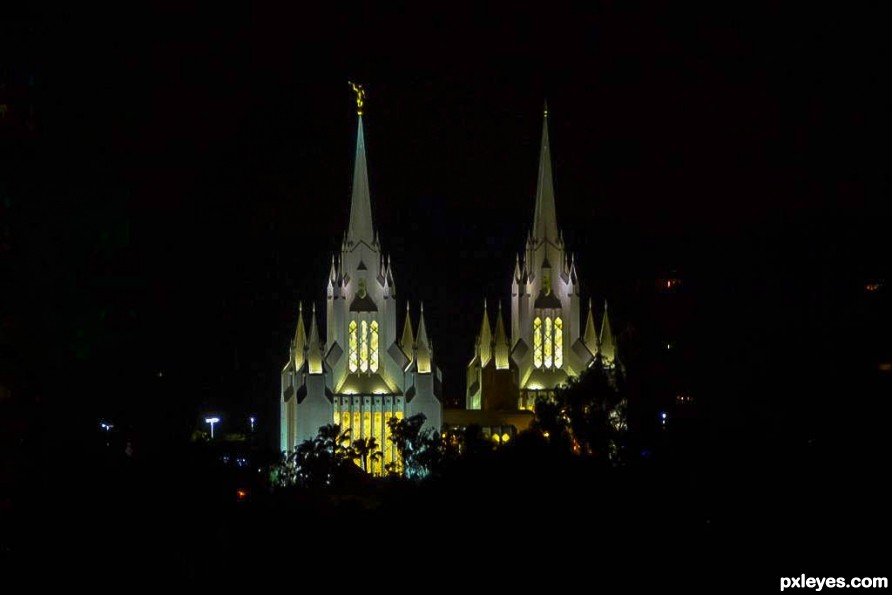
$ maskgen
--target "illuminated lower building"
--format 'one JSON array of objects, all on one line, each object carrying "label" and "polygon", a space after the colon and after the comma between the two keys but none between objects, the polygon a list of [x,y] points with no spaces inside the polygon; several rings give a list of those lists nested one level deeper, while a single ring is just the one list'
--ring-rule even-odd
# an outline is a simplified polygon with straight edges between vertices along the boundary
[{"label": "illuminated lower building", "polygon": [[[362,90],[357,87],[358,123],[350,219],[338,258],[333,257],[326,286],[325,337],[317,324],[317,312],[313,305],[307,332],[301,307],[288,360],[283,369],[280,405],[280,449],[286,451],[315,436],[321,426],[334,423],[350,431],[353,438],[375,438],[384,455],[372,471],[380,473],[385,465],[394,461],[395,454],[388,436],[387,420],[423,413],[427,417],[426,425],[438,429],[441,425],[441,373],[434,362],[432,346],[427,334],[422,306],[416,334],[411,321],[408,304],[401,308],[398,303],[390,259],[383,254],[377,235],[373,229],[362,115]],[[397,320],[403,312],[402,333],[397,335]]]},{"label": "illuminated lower building", "polygon": [[531,412],[537,398],[553,396],[555,388],[578,376],[592,365],[600,365],[612,371],[617,363],[615,342],[605,304],[599,334],[590,300],[585,328],[581,326],[579,284],[574,257],[568,253],[557,225],[548,128],[547,108],[544,116],[533,226],[528,235],[524,252],[516,258],[511,287],[510,339],[506,336],[500,304],[493,332],[485,304],[482,325],[476,341],[475,353],[467,368],[466,411],[480,411],[478,415],[449,410],[446,416],[447,425],[467,425],[471,420],[485,428],[510,416],[513,423],[529,423],[533,416],[522,417],[521,412]]}]

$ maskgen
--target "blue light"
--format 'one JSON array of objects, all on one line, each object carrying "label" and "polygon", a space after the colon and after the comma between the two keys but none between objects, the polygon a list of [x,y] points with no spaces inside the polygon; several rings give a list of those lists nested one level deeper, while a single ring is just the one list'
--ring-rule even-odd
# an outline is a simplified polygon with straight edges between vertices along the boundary
[{"label": "blue light", "polygon": [[667,419],[668,415],[666,412],[661,412],[660,416],[662,420],[664,420],[665,421]]}]

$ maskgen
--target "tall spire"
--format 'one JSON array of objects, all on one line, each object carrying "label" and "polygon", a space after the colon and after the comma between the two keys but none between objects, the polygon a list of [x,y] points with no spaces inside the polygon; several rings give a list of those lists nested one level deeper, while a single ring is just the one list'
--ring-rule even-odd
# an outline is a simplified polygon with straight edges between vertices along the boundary
[{"label": "tall spire", "polygon": [[422,302],[418,332],[415,344],[416,370],[420,373],[430,373],[432,368],[432,352],[429,340],[427,334],[424,319],[423,303]]},{"label": "tall spire", "polygon": [[317,326],[315,302],[312,311],[307,353],[307,361],[310,374],[320,374],[323,372],[322,357],[322,346]]},{"label": "tall spire", "polygon": [[400,347],[410,360],[412,359],[412,350],[414,342],[413,332],[410,314],[409,304],[407,301],[406,308],[406,315],[403,329],[399,344]]},{"label": "tall spire", "polygon": [[502,313],[501,302],[499,302],[498,313],[497,312],[495,331],[493,339],[493,356],[495,360],[496,369],[500,370],[509,368],[509,344],[503,320]]},{"label": "tall spire", "polygon": [[612,365],[615,358],[615,342],[610,323],[607,308],[607,303],[605,299],[604,312],[600,336],[600,350],[602,361],[607,365]]},{"label": "tall spire", "polygon": [[298,321],[293,343],[294,349],[293,357],[294,359],[295,370],[299,370],[302,366],[305,360],[306,338],[306,334],[303,320],[302,307],[302,303],[300,303]]},{"label": "tall spire", "polygon": [[550,149],[548,131],[548,112],[546,103],[543,119],[543,126],[536,196],[536,202],[533,229],[533,235],[537,241],[547,239],[557,245],[559,238],[557,229]]},{"label": "tall spire", "polygon": [[362,108],[364,101],[365,93],[361,86],[351,83],[357,94],[358,128],[356,146],[350,218],[347,236],[347,241],[355,243],[364,242],[370,246],[374,243],[375,236],[373,230],[365,146],[362,115]]},{"label": "tall spire", "polygon": [[486,366],[492,357],[492,332],[487,309],[486,300],[484,300],[484,307],[483,318],[479,335],[478,336],[480,361],[480,366]]}]

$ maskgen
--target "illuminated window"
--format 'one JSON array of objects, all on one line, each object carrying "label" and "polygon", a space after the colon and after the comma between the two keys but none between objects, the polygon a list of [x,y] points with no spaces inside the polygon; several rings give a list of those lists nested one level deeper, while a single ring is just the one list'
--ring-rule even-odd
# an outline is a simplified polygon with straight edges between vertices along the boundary
[{"label": "illuminated window", "polygon": [[552,350],[553,346],[552,325],[552,320],[549,316],[545,318],[543,345],[544,357],[543,359],[545,368],[552,368]]},{"label": "illuminated window", "polygon": [[362,437],[368,439],[371,435],[371,413],[367,410],[363,412],[363,416]]},{"label": "illuminated window", "polygon": [[510,435],[507,433],[503,433],[501,439],[502,443],[506,443],[509,442],[510,438]]},{"label": "illuminated window", "polygon": [[364,319],[360,324],[359,351],[359,365],[360,371],[365,372],[368,370],[368,346],[368,323]]},{"label": "illuminated window", "polygon": [[537,316],[533,322],[533,342],[534,346],[533,355],[534,365],[536,368],[540,368],[543,362],[542,351],[542,338],[541,319]]},{"label": "illuminated window", "polygon": [[385,411],[384,416],[384,440],[381,441],[381,447],[384,453],[383,460],[385,466],[392,464],[394,460],[394,447],[391,441],[391,431],[388,423],[393,416],[391,411]]},{"label": "illuminated window", "polygon": [[336,407],[333,414],[333,424],[336,425],[340,425],[340,412],[339,412]]},{"label": "illuminated window", "polygon": [[[376,441],[378,449],[383,451],[385,448],[385,442],[382,433],[383,430],[382,425],[383,417],[381,411],[376,411],[374,414],[372,434]],[[382,474],[383,470],[382,466],[383,462],[380,456],[373,464],[373,472],[378,475]]]},{"label": "illuminated window", "polygon": [[563,339],[562,332],[562,321],[561,317],[556,317],[554,321],[554,364],[555,368],[561,368],[563,361],[563,354],[562,343]]},{"label": "illuminated window", "polygon": [[377,321],[372,321],[370,325],[370,348],[371,352],[370,357],[370,368],[372,372],[377,372],[379,364],[379,346],[378,325]]},{"label": "illuminated window", "polygon": [[349,323],[348,354],[349,370],[352,372],[356,372],[358,368],[358,353],[357,324],[355,320],[354,320]]},{"label": "illuminated window", "polygon": [[352,427],[353,425],[352,439],[356,439],[361,437],[361,432],[362,428],[361,423],[361,415],[359,411],[354,411],[353,416]]},{"label": "illuminated window", "polygon": [[350,429],[351,425],[351,415],[349,410],[349,406],[345,403],[342,408],[341,421],[341,431],[344,432]]}]

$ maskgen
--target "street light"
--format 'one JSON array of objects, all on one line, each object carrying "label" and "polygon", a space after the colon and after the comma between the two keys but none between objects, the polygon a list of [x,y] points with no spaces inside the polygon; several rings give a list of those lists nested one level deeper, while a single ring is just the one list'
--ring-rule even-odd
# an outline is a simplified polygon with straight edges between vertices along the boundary
[{"label": "street light", "polygon": [[250,416],[252,417],[249,417],[250,427],[251,432],[253,433],[255,429],[255,425],[256,419],[254,416]]},{"label": "street light", "polygon": [[220,421],[220,417],[207,417],[209,418],[205,418],[205,422],[210,424],[211,432],[211,439],[215,438],[214,437],[214,425]]}]

